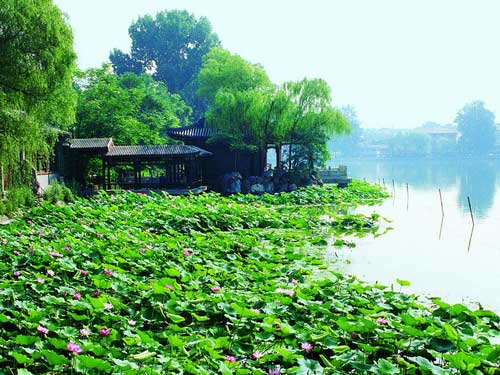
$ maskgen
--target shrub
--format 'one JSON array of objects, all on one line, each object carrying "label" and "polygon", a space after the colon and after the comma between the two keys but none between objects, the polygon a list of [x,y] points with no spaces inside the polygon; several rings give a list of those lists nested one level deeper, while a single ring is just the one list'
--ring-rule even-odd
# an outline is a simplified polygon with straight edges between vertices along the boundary
[{"label": "shrub", "polygon": [[60,183],[55,180],[50,183],[48,188],[43,192],[43,199],[48,201],[52,203],[56,203],[60,201],[65,202],[72,202],[75,198],[73,193],[70,188],[67,187],[64,183]]}]

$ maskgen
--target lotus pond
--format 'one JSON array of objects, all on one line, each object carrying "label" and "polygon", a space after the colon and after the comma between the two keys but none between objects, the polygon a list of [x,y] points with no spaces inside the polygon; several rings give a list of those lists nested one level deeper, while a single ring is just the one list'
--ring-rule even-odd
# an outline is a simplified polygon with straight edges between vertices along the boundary
[{"label": "lotus pond", "polygon": [[438,299],[430,301],[376,284],[370,285],[351,276],[333,272],[323,263],[323,253],[332,235],[337,245],[356,246],[343,237],[380,235],[378,215],[348,215],[350,207],[379,203],[387,195],[376,187],[357,181],[345,189],[312,187],[288,194],[258,197],[241,195],[225,198],[215,194],[185,197],[128,193],[107,194],[61,206],[44,203],[0,229],[0,374],[296,374],[500,374],[499,317],[489,310],[472,310],[460,304],[450,305]]}]

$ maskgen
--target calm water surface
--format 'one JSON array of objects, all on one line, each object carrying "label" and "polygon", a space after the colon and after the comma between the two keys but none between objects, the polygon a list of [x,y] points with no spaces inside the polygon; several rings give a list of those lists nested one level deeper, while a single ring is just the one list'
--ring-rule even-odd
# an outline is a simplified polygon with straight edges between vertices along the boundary
[{"label": "calm water surface", "polygon": [[[346,161],[339,162],[347,165],[350,176],[373,182],[383,184],[393,196],[380,206],[359,208],[359,212],[369,214],[375,211],[392,221],[384,225],[394,228],[387,233],[375,239],[371,236],[356,240],[357,246],[353,249],[336,249],[334,255],[344,260],[344,270],[366,281],[398,286],[395,278],[411,281],[410,291],[431,296],[438,296],[451,303],[479,303],[484,307],[500,313],[500,163],[488,161],[449,161],[445,162],[401,161]],[[473,228],[467,200],[470,196],[475,223]],[[438,188],[442,190],[444,217],[442,214]]]}]

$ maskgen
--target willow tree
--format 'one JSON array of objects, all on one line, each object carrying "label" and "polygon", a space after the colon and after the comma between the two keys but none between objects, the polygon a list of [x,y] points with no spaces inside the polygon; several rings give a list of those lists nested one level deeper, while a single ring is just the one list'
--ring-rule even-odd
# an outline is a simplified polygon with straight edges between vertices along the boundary
[{"label": "willow tree", "polygon": [[74,121],[75,98],[72,87],[72,76],[76,57],[73,48],[73,39],[72,32],[61,12],[50,0],[2,0],[0,11],[0,159],[4,169],[10,177],[10,186],[30,183],[31,176],[31,162],[35,155],[49,152],[43,129],[55,126],[64,128]]},{"label": "willow tree", "polygon": [[284,84],[282,89],[288,99],[288,105],[282,115],[281,124],[282,129],[280,133],[284,134],[288,148],[287,160],[289,171],[304,171],[308,173],[312,172],[316,166],[321,166],[329,157],[327,146],[328,139],[336,134],[346,133],[350,132],[350,125],[341,112],[333,108],[330,88],[324,80],[318,79],[304,79],[297,82],[289,82]]},{"label": "willow tree", "polygon": [[269,107],[273,93],[273,86],[262,66],[248,62],[236,54],[232,54],[221,48],[213,48],[203,59],[203,64],[198,77],[198,95],[208,102],[209,106],[206,115],[207,125],[217,129],[217,135],[210,141],[226,143],[232,150],[253,153],[261,155],[260,165],[263,171],[266,162],[265,157],[271,130],[271,118],[269,114],[273,107]]}]

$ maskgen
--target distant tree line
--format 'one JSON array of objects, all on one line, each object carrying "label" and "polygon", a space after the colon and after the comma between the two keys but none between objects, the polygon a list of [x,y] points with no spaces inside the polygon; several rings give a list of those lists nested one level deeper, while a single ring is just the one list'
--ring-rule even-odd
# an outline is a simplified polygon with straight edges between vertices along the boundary
[{"label": "distant tree line", "polygon": [[351,134],[330,140],[329,145],[330,152],[337,156],[358,157],[411,157],[428,158],[459,157],[463,158],[500,156],[500,128],[495,122],[495,115],[485,107],[484,103],[480,101],[475,101],[465,105],[457,114],[453,124],[442,125],[432,122],[428,122],[415,129],[371,129],[361,128],[355,112],[352,108],[343,108],[346,118],[350,121],[352,129]]}]

